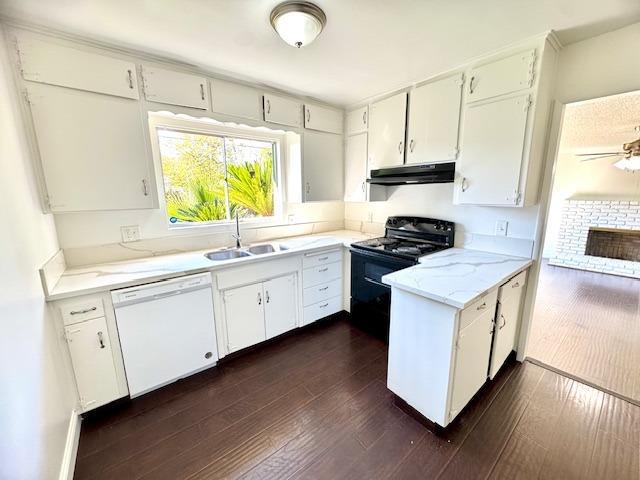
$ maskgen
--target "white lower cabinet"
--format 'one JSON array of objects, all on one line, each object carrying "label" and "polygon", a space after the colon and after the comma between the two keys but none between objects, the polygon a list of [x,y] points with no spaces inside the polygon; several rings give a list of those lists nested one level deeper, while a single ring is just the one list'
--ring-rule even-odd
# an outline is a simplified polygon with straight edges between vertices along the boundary
[{"label": "white lower cabinet", "polygon": [[459,332],[455,348],[455,362],[452,395],[449,415],[452,420],[469,401],[487,380],[487,371],[491,350],[493,320],[495,312],[495,303],[492,308],[487,309],[486,312],[477,317]]},{"label": "white lower cabinet", "polygon": [[65,333],[77,386],[82,410],[86,411],[108,403],[120,396],[109,334],[105,318],[100,317],[73,324],[65,327]]},{"label": "white lower cabinet", "polygon": [[266,336],[264,316],[263,295],[263,287],[261,283],[226,290],[223,295],[227,333],[228,351],[233,352],[266,340]]},{"label": "white lower cabinet", "polygon": [[507,358],[516,347],[522,301],[525,292],[526,278],[526,272],[522,272],[504,285],[500,287],[498,294],[498,305],[495,318],[495,324],[490,367],[489,372],[489,377],[493,379]]},{"label": "white lower cabinet", "polygon": [[265,300],[265,310],[264,314],[266,334],[267,339],[272,338],[295,328],[297,321],[297,305],[295,292],[296,288],[295,274],[285,276],[273,279],[263,283],[263,287]]},{"label": "white lower cabinet", "polygon": [[297,326],[298,310],[296,276],[294,273],[261,282],[223,291],[224,310],[227,338],[227,348],[229,353],[237,351],[289,331]]},{"label": "white lower cabinet", "polygon": [[306,325],[338,312],[343,309],[342,286],[342,272],[343,268],[342,249],[336,249],[304,255],[303,260],[303,303],[304,307],[303,314],[303,324]]}]

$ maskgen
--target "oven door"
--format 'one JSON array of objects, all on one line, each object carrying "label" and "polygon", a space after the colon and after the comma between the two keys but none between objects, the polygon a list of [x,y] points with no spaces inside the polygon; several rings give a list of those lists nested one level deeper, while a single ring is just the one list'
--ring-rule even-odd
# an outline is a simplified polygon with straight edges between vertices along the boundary
[{"label": "oven door", "polygon": [[414,261],[388,256],[383,254],[371,253],[351,248],[351,318],[358,326],[376,335],[386,339],[388,335],[391,289],[388,285],[383,284],[381,279],[386,274],[415,265]]}]

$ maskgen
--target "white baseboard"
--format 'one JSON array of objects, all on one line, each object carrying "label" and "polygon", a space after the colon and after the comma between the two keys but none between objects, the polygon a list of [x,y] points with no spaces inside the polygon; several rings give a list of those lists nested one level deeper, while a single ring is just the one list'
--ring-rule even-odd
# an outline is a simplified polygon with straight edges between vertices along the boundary
[{"label": "white baseboard", "polygon": [[72,409],[69,425],[65,446],[60,472],[59,476],[59,480],[73,480],[74,473],[79,441],[81,426],[81,419],[78,411]]}]

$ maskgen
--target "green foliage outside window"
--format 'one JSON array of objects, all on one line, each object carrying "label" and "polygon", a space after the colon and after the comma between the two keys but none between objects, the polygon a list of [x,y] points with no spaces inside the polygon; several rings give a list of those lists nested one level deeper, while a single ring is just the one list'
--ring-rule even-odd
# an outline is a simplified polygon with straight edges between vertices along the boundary
[{"label": "green foliage outside window", "polygon": [[158,130],[165,189],[167,215],[173,223],[191,223],[227,220],[238,214],[241,218],[273,216],[275,191],[274,170],[274,144],[270,142],[163,130]]}]

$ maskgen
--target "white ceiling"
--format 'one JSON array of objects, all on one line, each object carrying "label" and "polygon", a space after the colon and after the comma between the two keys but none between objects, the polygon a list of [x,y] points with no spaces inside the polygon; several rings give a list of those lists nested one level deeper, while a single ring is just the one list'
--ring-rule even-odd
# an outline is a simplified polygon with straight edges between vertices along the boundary
[{"label": "white ceiling", "polygon": [[617,95],[589,101],[568,105],[565,110],[560,148],[562,152],[580,153],[620,151],[623,143],[631,142],[637,139],[640,135],[634,128],[640,125],[640,91],[621,95]]},{"label": "white ceiling", "polygon": [[551,29],[558,31],[562,43],[570,43],[640,21],[640,0],[315,0],[327,13],[327,27],[316,42],[300,50],[292,48],[279,39],[268,23],[269,12],[280,0],[0,0],[0,9],[7,15],[98,39],[163,55],[195,64],[215,72],[261,83],[342,105],[353,103],[364,98],[405,86],[463,63],[468,59]]}]

